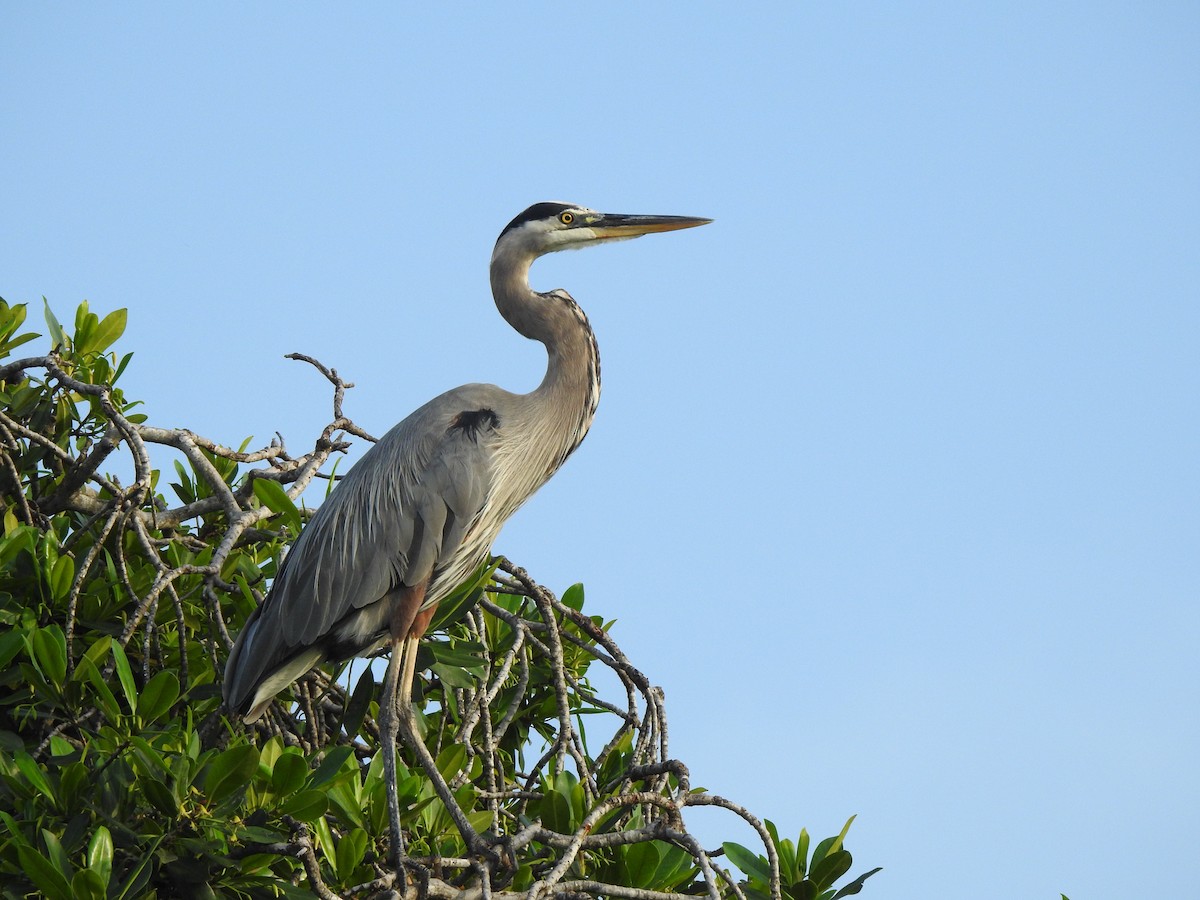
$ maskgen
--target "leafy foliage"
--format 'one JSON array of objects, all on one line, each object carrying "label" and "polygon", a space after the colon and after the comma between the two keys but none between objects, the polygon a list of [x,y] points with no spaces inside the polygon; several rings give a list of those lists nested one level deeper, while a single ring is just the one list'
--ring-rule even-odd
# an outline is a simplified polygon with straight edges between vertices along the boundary
[{"label": "leafy foliage", "polygon": [[[782,896],[794,900],[836,900],[859,893],[866,879],[878,872],[879,868],[870,870],[838,890],[833,886],[852,866],[852,858],[842,845],[854,817],[851,817],[837,836],[823,840],[809,853],[810,837],[805,829],[794,844],[790,839],[780,839],[773,823],[766,821],[765,826],[778,859]],[[748,898],[770,898],[771,871],[767,861],[739,844],[727,842],[722,846],[729,859],[749,877],[744,890]]]},{"label": "leafy foliage", "polygon": [[[279,442],[259,450],[231,449],[183,430],[152,427],[117,385],[130,360],[109,350],[126,327],[124,310],[99,317],[82,304],[69,331],[45,310],[54,353],[11,361],[12,351],[37,336],[22,330],[27,308],[0,301],[0,815],[0,897],[98,898],[363,896],[405,886],[388,867],[386,798],[378,746],[376,669],[358,660],[336,675],[314,671],[288,690],[252,731],[228,720],[221,705],[220,678],[231,637],[259,601],[305,515],[300,495],[357,428],[340,413],[342,381],[314,361],[335,388],[334,418],[308,453],[293,458]],[[868,874],[832,892],[851,864],[840,833],[808,853],[806,832],[795,846],[766,825],[772,844],[765,857],[733,843],[723,850],[747,877],[739,887],[683,827],[681,807],[709,803],[736,806],[688,786],[686,766],[667,757],[661,696],[621,653],[602,618],[583,614],[583,588],[571,588],[560,600],[507,563],[497,560],[445,602],[419,662],[418,699],[424,744],[474,832],[504,837],[510,856],[488,862],[492,891],[645,896],[661,893],[772,896],[772,859],[779,859],[781,897],[830,898],[857,893]],[[451,890],[480,882],[481,863],[465,859],[467,843],[417,757],[409,753],[400,763],[399,791],[409,853],[431,879]],[[597,660],[617,673],[629,696],[624,704],[597,697],[587,678]],[[173,480],[164,485],[149,456],[153,445],[174,450]]]}]

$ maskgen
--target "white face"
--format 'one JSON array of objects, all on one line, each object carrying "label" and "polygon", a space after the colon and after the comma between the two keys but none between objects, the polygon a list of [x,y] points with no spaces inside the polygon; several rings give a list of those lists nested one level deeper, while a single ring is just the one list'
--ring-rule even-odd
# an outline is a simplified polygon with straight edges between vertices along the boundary
[{"label": "white face", "polygon": [[535,205],[519,216],[503,231],[497,242],[493,259],[511,255],[532,259],[547,253],[584,246],[595,243],[629,239],[650,233],[694,227],[711,221],[695,217],[606,214],[584,207],[549,202]]},{"label": "white face", "polygon": [[603,217],[596,211],[583,207],[571,207],[560,212],[555,216],[528,223],[526,227],[538,234],[538,243],[544,248],[542,252],[552,252],[565,249],[575,248],[600,239],[600,235],[588,227],[588,223],[597,221]]},{"label": "white face", "polygon": [[538,255],[569,249],[574,249],[600,242],[630,239],[640,235],[631,233],[608,233],[605,229],[588,227],[593,223],[600,224],[605,218],[603,214],[589,208],[572,206],[558,212],[554,215],[529,221],[506,233],[497,245],[512,243],[526,252]]}]

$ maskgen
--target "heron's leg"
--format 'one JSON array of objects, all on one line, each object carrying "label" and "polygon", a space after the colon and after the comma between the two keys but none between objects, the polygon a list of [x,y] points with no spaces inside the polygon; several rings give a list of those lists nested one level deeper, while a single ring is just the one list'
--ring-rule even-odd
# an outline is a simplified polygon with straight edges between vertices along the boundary
[{"label": "heron's leg", "polygon": [[415,621],[419,618],[428,582],[422,582],[412,587],[403,587],[397,592],[390,629],[392,635],[390,655],[380,699],[380,727],[391,842],[391,854],[398,874],[406,856],[400,819],[396,770],[397,738],[401,719],[410,717],[409,692],[411,688],[411,675],[400,685],[402,668],[406,673],[411,670],[416,660],[405,659],[406,655],[415,657],[415,644],[406,639]]},{"label": "heron's leg", "polygon": [[404,639],[402,643],[397,645],[397,649],[403,657],[403,663],[398,690],[397,701],[398,716],[406,723],[406,729],[412,731],[415,727],[415,719],[412,703],[412,686],[415,675],[415,668],[418,646],[418,639],[410,635]]},{"label": "heron's leg", "polygon": [[[435,759],[416,730],[416,723],[411,707],[397,717],[405,733],[405,739],[431,783],[435,793],[443,803],[467,845],[469,852],[477,856],[495,858],[496,854],[491,848],[491,844],[474,829],[462,808],[458,805],[448,784],[439,771]],[[412,644],[414,651],[417,641],[413,640]]]},{"label": "heron's leg", "polygon": [[415,614],[404,641],[404,665],[400,684],[399,703],[400,715],[410,722],[410,728],[415,734],[415,720],[412,707],[412,686],[415,676],[415,669],[419,642],[425,633],[439,604],[435,603],[425,609],[420,610]]},{"label": "heron's leg", "polygon": [[479,856],[494,856],[489,843],[476,832],[455,799],[449,786],[439,771],[432,755],[417,732],[416,721],[411,702],[411,687],[415,672],[418,644],[437,609],[435,604],[417,613],[405,642],[404,668],[400,689],[398,718],[405,731],[405,739],[427,775],[435,792],[444,805],[464,839],[470,852]]},{"label": "heron's leg", "polygon": [[[426,582],[415,587],[402,589],[392,620],[392,657],[389,661],[388,676],[392,675],[394,666],[399,675],[398,682],[393,685],[394,702],[390,707],[393,719],[388,721],[391,732],[392,776],[385,767],[385,779],[388,783],[389,816],[392,822],[394,843],[400,846],[399,810],[394,771],[395,738],[397,729],[403,727],[405,739],[457,827],[471,853],[480,856],[494,856],[489,843],[474,830],[437,768],[436,763],[417,730],[411,700],[419,642],[436,611],[436,603],[424,609],[419,608],[424,600]],[[397,661],[403,659],[402,671]],[[387,691],[387,682],[385,678],[385,695]]]},{"label": "heron's leg", "polygon": [[405,849],[400,821],[396,769],[397,738],[399,727],[396,687],[400,670],[403,644],[393,641],[380,699],[380,731],[391,840],[391,858],[397,874],[401,871],[405,855]]}]

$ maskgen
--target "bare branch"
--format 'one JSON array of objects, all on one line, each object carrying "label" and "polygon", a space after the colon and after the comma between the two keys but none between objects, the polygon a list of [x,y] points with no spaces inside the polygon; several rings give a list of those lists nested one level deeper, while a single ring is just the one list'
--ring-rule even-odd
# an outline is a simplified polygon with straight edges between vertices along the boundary
[{"label": "bare branch", "polygon": [[[670,757],[665,698],[594,619],[564,603],[523,569],[501,558],[486,596],[447,632],[481,653],[476,684],[427,682],[440,691],[436,725],[422,738],[407,720],[406,766],[420,770],[463,840],[464,856],[406,858],[403,872],[388,871],[379,852],[370,857],[375,877],[343,893],[464,900],[602,897],[662,900],[680,895],[605,882],[601,865],[637,844],[660,842],[690,861],[688,891],[745,899],[743,890],[684,827],[683,809],[694,806],[719,806],[750,823],[763,841],[771,872],[770,895],[781,898],[778,855],[764,824],[735,802],[691,790],[687,765]],[[0,488],[22,498],[10,508],[27,524],[69,511],[79,527],[62,546],[73,558],[65,629],[68,672],[78,663],[76,618],[90,586],[107,567],[107,596],[124,602],[110,628],[116,643],[141,656],[139,675],[145,683],[170,660],[184,693],[197,685],[211,691],[231,647],[238,614],[264,594],[269,569],[238,570],[241,548],[269,545],[275,553],[285,529],[255,497],[255,480],[274,480],[297,502],[333,455],[349,447],[345,435],[376,440],[345,416],[342,402],[351,383],[312,357],[296,353],[287,356],[315,367],[332,387],[332,416],[305,454],[290,456],[281,437],[256,450],[237,450],[189,430],[151,426],[121,412],[119,393],[74,376],[69,365],[55,355],[26,358],[0,368],[0,382],[42,374],[48,395],[104,415],[84,433],[67,436],[0,409]],[[379,723],[368,714],[355,734],[344,733],[349,688],[318,669],[297,681],[288,698],[274,703],[256,728],[310,754],[335,745],[349,746],[365,774],[379,744]],[[290,839],[276,843],[234,842],[229,858],[271,853],[298,863],[282,863],[321,900],[340,897],[324,880],[333,869],[326,834],[343,841],[345,822],[315,840],[307,825],[289,819]],[[162,446],[182,453],[194,490],[181,489],[179,506],[151,497],[151,450]],[[106,712],[92,707],[66,721],[47,721],[37,756],[47,753],[52,736],[78,742],[81,722],[103,722]],[[582,810],[572,810],[570,821],[548,816],[550,795],[564,784],[582,793]],[[592,666],[612,672],[621,685],[615,697],[599,697],[589,681]],[[469,764],[444,778],[437,768],[439,751],[464,746]],[[100,470],[118,452],[135,473],[129,488]],[[20,491],[22,454],[38,462],[37,490]],[[527,892],[509,887],[521,865],[526,880]],[[215,713],[207,726],[214,735],[225,727]],[[483,835],[471,824],[485,818],[492,824]]]}]

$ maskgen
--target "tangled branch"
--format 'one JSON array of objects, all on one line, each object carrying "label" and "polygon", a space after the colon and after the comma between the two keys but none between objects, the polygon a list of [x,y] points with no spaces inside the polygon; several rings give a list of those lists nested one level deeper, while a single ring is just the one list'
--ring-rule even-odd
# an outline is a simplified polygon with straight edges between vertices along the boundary
[{"label": "tangled branch", "polygon": [[[379,755],[378,687],[372,665],[353,662],[341,673],[310,672],[277,700],[249,735],[227,720],[216,689],[231,642],[302,522],[301,495],[351,436],[374,440],[342,412],[347,381],[310,356],[290,355],[318,370],[333,389],[332,416],[309,450],[293,458],[280,437],[258,450],[234,449],[192,432],[147,425],[112,383],[113,359],[54,353],[0,365],[0,381],[10,401],[0,412],[0,486],[7,511],[0,559],[22,559],[3,542],[24,541],[39,566],[24,588],[43,596],[28,642],[30,659],[43,681],[0,709],[0,725],[24,736],[36,767],[104,754],[96,789],[122,777],[117,816],[144,824],[110,874],[132,885],[196,877],[240,891],[282,877],[322,897],[621,897],[650,900],[692,893],[743,899],[785,896],[777,839],[759,819],[728,799],[691,789],[687,765],[670,755],[664,694],[624,654],[599,617],[584,614],[581,587],[557,596],[502,557],[446,602],[418,661],[419,736],[400,761],[402,820],[412,865],[400,873],[389,869]],[[725,849],[705,849],[688,830],[683,813],[695,806],[717,806],[744,820],[763,840],[762,880],[747,882],[720,864]],[[151,458],[155,446],[181,453],[173,506],[163,499]],[[622,696],[602,698],[591,684],[595,665],[613,673]],[[101,470],[122,447],[133,470],[131,484]],[[33,833],[14,843],[26,858],[42,852]],[[195,856],[199,837],[211,842],[212,854]]]}]

